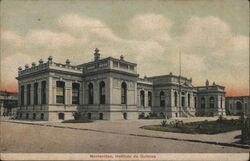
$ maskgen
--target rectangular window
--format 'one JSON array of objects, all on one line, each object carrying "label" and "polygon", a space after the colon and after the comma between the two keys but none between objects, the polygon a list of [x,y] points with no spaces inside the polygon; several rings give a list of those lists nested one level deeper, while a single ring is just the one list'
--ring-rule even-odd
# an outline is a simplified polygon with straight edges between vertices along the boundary
[{"label": "rectangular window", "polygon": [[72,86],[72,104],[79,104],[79,84],[75,83],[73,83]]},{"label": "rectangular window", "polygon": [[56,84],[56,103],[60,103],[64,104],[65,102],[64,98],[65,92],[64,91],[65,83],[60,81],[57,81]]},{"label": "rectangular window", "polygon": [[151,107],[152,105],[152,95],[150,91],[148,94],[148,106]]}]

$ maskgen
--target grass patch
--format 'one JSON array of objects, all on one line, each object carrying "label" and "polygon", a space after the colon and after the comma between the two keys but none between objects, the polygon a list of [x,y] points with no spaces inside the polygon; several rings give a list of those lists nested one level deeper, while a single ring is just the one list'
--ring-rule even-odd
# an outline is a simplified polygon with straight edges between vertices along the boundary
[{"label": "grass patch", "polygon": [[163,126],[161,125],[150,125],[141,127],[142,129],[158,131],[171,132],[181,133],[198,134],[216,134],[230,131],[239,130],[241,129],[240,120],[236,120],[233,119],[229,120],[225,120],[207,121],[203,121],[195,122],[185,123],[182,125],[177,127],[168,123]]},{"label": "grass patch", "polygon": [[94,121],[85,119],[83,120],[65,120],[61,122],[63,123],[89,123]]}]

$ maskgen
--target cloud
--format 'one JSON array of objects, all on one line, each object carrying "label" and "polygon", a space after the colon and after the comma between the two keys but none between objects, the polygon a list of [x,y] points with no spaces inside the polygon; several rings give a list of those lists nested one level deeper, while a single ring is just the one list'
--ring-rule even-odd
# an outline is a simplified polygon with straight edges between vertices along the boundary
[{"label": "cloud", "polygon": [[25,43],[28,45],[45,46],[49,48],[55,48],[63,46],[72,46],[77,40],[70,35],[71,34],[66,33],[62,33],[54,32],[47,30],[34,30],[30,32],[29,32],[24,39]]},{"label": "cloud", "polygon": [[135,39],[142,40],[147,40],[151,39],[156,40],[163,42],[166,42],[170,40],[169,31],[172,25],[172,24],[171,20],[161,15],[157,14],[142,14],[144,15],[138,15],[133,18],[133,20],[132,18],[128,24],[128,28],[130,32],[134,37]]},{"label": "cloud", "polygon": [[85,16],[80,16],[76,14],[68,14],[63,16],[62,16],[57,19],[57,24],[66,31],[77,37],[78,36],[83,36],[87,38],[95,39],[96,40],[100,39],[105,40],[118,40],[119,38],[115,35],[113,33],[111,29],[105,24],[99,20]]},{"label": "cloud", "polygon": [[46,59],[49,55],[53,55],[55,61],[64,63],[67,58],[71,59],[72,64],[81,64],[93,60],[93,49],[97,47],[101,50],[101,57],[106,57],[111,56],[119,58],[120,55],[124,55],[125,60],[131,61],[138,64],[138,73],[142,76],[147,75],[149,76],[167,74],[172,71],[175,74],[179,74],[179,52],[182,52],[182,73],[184,76],[193,77],[194,85],[202,85],[206,79],[210,79],[210,82],[215,81],[219,84],[225,85],[228,88],[246,89],[248,86],[248,61],[249,41],[248,37],[233,33],[229,25],[224,21],[216,17],[211,16],[205,17],[191,17],[184,25],[184,29],[182,33],[176,36],[170,36],[171,30],[174,26],[174,22],[166,17],[159,14],[141,14],[137,15],[127,22],[128,32],[127,38],[120,37],[113,32],[112,28],[108,26],[101,20],[85,16],[81,16],[76,14],[69,14],[62,16],[55,20],[60,30],[54,31],[48,28],[43,30],[33,29],[21,36],[10,30],[4,30],[1,38],[3,45],[3,56],[1,69],[4,75],[3,84],[7,86],[11,84],[9,80],[13,80],[16,76],[18,66],[24,66],[25,62],[31,64],[32,61],[37,61],[41,58]]}]

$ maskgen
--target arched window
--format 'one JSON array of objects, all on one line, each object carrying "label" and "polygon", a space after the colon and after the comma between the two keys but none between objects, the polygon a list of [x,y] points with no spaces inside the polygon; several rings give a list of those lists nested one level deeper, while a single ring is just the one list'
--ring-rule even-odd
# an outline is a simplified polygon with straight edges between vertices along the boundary
[{"label": "arched window", "polygon": [[163,107],[165,106],[165,94],[162,90],[160,93],[160,106]]},{"label": "arched window", "polygon": [[145,96],[144,91],[140,91],[140,104],[141,106],[145,106]]},{"label": "arched window", "polygon": [[30,105],[31,103],[31,84],[28,84],[27,87],[27,105]]},{"label": "arched window", "polygon": [[105,82],[103,81],[101,81],[99,86],[100,98],[100,104],[105,104],[105,99],[106,95],[105,90]]},{"label": "arched window", "polygon": [[93,91],[94,93],[93,88],[93,84],[91,83],[89,83],[88,88],[88,93],[89,99],[88,100],[89,104],[93,104],[94,100],[94,95]]},{"label": "arched window", "polygon": [[36,118],[36,113],[33,113],[33,120],[37,119]]},{"label": "arched window", "polygon": [[44,120],[44,115],[45,114],[41,113],[40,118],[42,120]]},{"label": "arched window", "polygon": [[210,108],[214,108],[214,97],[210,97]]},{"label": "arched window", "polygon": [[42,81],[41,94],[41,102],[42,104],[46,104],[46,81]]},{"label": "arched window", "polygon": [[38,103],[38,83],[34,83],[34,105],[37,105]]},{"label": "arched window", "polygon": [[72,83],[72,104],[79,104],[79,90],[80,86],[79,83]]},{"label": "arched window", "polygon": [[152,92],[149,91],[148,94],[148,106],[151,107],[152,105]]},{"label": "arched window", "polygon": [[190,94],[188,92],[188,107],[190,107]]},{"label": "arched window", "polygon": [[21,89],[21,106],[25,105],[24,104],[24,86],[22,84]]},{"label": "arched window", "polygon": [[121,85],[121,104],[127,104],[127,85],[124,81]]},{"label": "arched window", "polygon": [[237,110],[242,110],[242,103],[241,102],[237,102],[236,105]]},{"label": "arched window", "polygon": [[203,96],[201,99],[201,108],[205,108],[205,98]]},{"label": "arched window", "polygon": [[177,92],[174,92],[174,105],[177,106],[177,99],[178,95],[177,97]]},{"label": "arched window", "polygon": [[65,102],[65,82],[61,81],[57,81],[56,84],[56,103],[60,103],[64,104]]}]

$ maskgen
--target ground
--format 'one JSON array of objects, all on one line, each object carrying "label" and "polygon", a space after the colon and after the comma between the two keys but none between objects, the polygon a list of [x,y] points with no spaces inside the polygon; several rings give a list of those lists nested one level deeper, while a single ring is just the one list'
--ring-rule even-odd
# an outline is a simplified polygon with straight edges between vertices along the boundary
[{"label": "ground", "polygon": [[[11,122],[1,121],[1,151],[5,153],[9,152],[36,153],[42,152],[61,153],[92,153],[90,152],[107,153],[209,153],[226,153],[230,152],[239,153],[247,153],[248,149],[240,147],[235,147],[233,143],[236,141],[235,137],[240,134],[240,131],[235,131],[213,135],[195,134],[197,135],[145,130],[139,127],[146,125],[159,124],[162,120],[131,120],[109,121],[97,121],[90,123],[80,123],[74,124],[70,123],[50,122],[27,122],[25,121]],[[193,118],[191,119],[185,119],[184,122],[195,121],[203,119],[213,120],[217,118]]]}]

